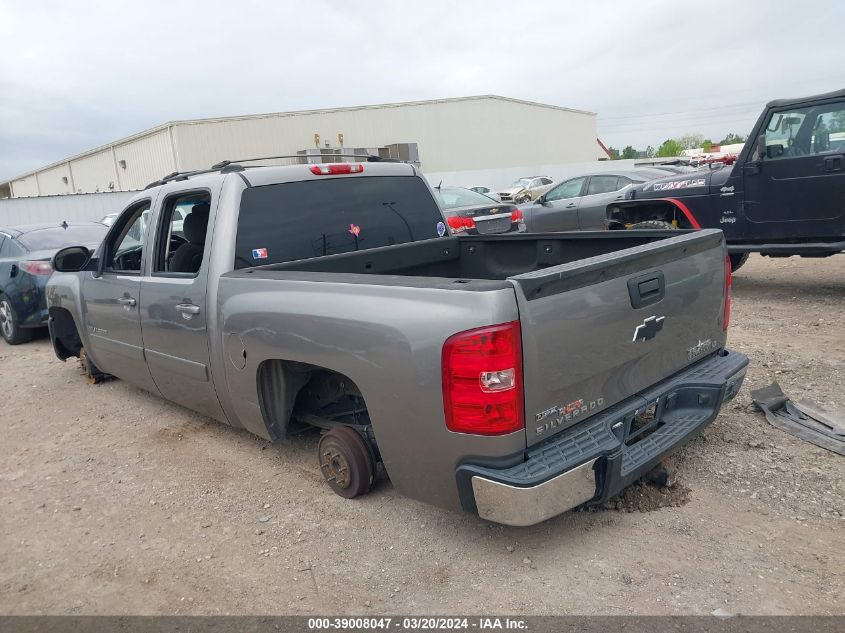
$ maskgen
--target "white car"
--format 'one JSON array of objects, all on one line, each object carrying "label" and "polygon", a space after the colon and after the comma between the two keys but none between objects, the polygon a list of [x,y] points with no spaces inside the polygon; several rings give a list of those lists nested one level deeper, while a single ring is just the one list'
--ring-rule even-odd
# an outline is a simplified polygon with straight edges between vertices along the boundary
[{"label": "white car", "polygon": [[118,217],[119,213],[110,213],[105,216],[99,220],[99,223],[103,224],[110,227]]},{"label": "white car", "polygon": [[550,188],[554,181],[551,177],[543,176],[538,176],[534,177],[522,177],[513,182],[509,187],[497,191],[499,198],[502,202],[513,202],[517,204],[535,199]]}]

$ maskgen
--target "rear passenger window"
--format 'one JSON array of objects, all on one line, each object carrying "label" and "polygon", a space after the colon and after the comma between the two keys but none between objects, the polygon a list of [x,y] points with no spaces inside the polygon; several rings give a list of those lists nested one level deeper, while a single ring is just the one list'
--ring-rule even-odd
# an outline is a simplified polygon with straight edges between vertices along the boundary
[{"label": "rear passenger window", "polygon": [[330,178],[252,187],[243,191],[236,239],[235,268],[241,268],[317,257],[434,238],[438,237],[438,224],[442,224],[442,216],[428,188],[421,178],[410,176],[373,176],[369,177]]},{"label": "rear passenger window", "polygon": [[591,176],[586,195],[592,195],[616,191],[619,188],[617,184],[619,179],[616,175],[611,176]]},{"label": "rear passenger window", "polygon": [[26,250],[10,238],[5,241],[0,249],[0,257],[18,257],[24,255]]}]

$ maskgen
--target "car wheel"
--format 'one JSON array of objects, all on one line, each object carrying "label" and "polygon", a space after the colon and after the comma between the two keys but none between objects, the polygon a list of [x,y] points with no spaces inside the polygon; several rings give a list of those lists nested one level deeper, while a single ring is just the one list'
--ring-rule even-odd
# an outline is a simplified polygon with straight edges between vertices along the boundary
[{"label": "car wheel", "polygon": [[33,330],[19,327],[17,316],[8,298],[4,297],[0,299],[0,334],[7,343],[11,345],[16,345],[28,342],[33,338]]},{"label": "car wheel", "polygon": [[325,433],[320,439],[318,446],[319,465],[324,478],[335,493],[345,498],[352,498],[368,492],[375,480],[375,471],[374,462],[369,449],[360,435],[349,427],[337,426]]},{"label": "car wheel", "polygon": [[636,230],[674,230],[678,228],[669,222],[658,220],[648,220],[646,221],[640,222],[633,225],[629,228]]},{"label": "car wheel", "polygon": [[731,264],[732,272],[734,272],[744,265],[748,259],[750,253],[734,253],[729,255]]}]

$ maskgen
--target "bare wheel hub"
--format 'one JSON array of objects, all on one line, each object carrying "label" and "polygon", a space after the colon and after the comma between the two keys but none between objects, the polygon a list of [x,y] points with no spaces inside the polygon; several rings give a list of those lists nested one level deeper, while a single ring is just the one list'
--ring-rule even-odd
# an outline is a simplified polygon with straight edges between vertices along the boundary
[{"label": "bare wheel hub", "polygon": [[365,493],[370,489],[375,477],[375,466],[371,450],[358,432],[348,427],[338,425],[323,434],[318,444],[318,460],[323,477],[335,493],[346,498],[352,498]]},{"label": "bare wheel hub", "polygon": [[345,489],[349,487],[350,481],[350,473],[349,464],[345,456],[333,447],[321,453],[321,469],[326,480],[330,482],[334,482],[340,488]]}]

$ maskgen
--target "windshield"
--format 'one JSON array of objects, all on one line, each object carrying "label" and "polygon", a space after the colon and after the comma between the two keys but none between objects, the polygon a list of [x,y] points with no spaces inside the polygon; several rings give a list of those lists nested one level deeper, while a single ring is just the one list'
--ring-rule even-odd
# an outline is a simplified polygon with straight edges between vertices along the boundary
[{"label": "windshield", "polygon": [[99,245],[108,230],[106,226],[97,224],[82,226],[70,226],[66,228],[57,227],[34,230],[21,235],[17,240],[31,251],[60,249],[64,247],[77,245],[92,246]]},{"label": "windshield", "polygon": [[530,178],[520,178],[512,183],[511,187],[526,187],[530,184],[531,180]]},{"label": "windshield", "polygon": [[442,209],[450,209],[459,207],[476,206],[488,206],[492,204],[496,204],[496,201],[480,193],[467,189],[458,188],[454,189],[434,189],[435,196]]}]

